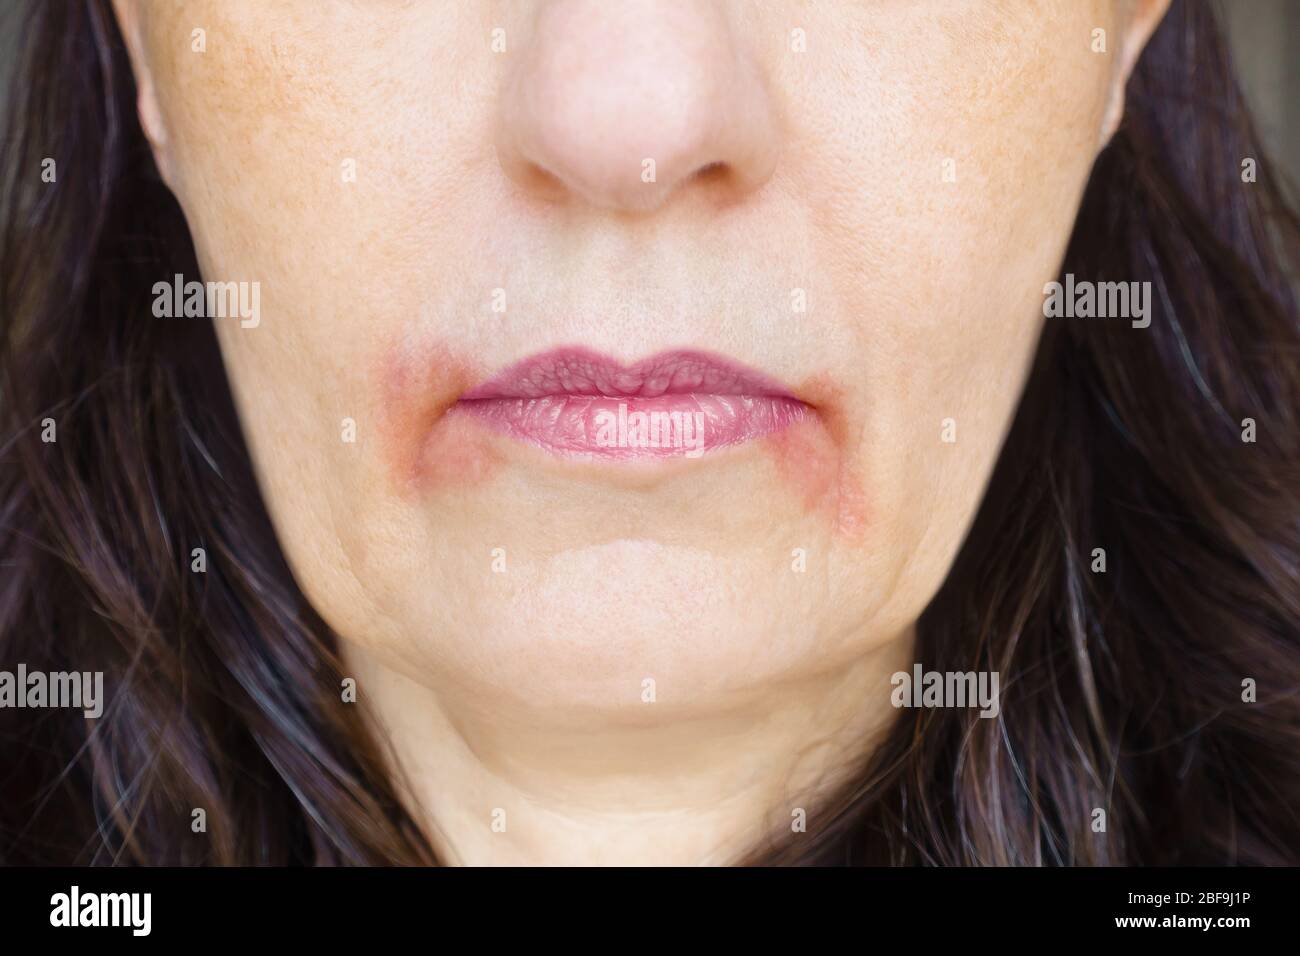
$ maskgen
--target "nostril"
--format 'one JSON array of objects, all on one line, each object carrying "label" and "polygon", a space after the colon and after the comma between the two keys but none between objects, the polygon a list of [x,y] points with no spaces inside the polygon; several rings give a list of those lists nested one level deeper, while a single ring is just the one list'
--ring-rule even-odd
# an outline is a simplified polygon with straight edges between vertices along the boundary
[{"label": "nostril", "polygon": [[561,178],[541,164],[527,159],[523,159],[512,164],[512,176],[517,184],[532,194],[544,199],[555,199],[563,197],[569,189]]},{"label": "nostril", "polygon": [[563,181],[548,169],[536,163],[529,163],[527,174],[536,187],[546,192],[562,192],[565,188]]},{"label": "nostril", "polygon": [[707,181],[719,179],[726,176],[728,173],[727,165],[722,162],[711,162],[699,168],[693,176],[702,181]]}]

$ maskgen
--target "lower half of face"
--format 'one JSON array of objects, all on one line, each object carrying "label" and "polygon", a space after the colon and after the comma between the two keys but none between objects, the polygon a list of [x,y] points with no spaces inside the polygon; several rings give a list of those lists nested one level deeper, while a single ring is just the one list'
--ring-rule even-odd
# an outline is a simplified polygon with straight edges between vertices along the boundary
[{"label": "lower half of face", "polygon": [[[942,582],[975,512],[1016,404],[1040,332],[1043,285],[1054,277],[1096,148],[1113,67],[1093,31],[1111,28],[1109,3],[910,0],[853,3],[587,2],[332,5],[222,1],[152,11],[145,28],[164,143],[159,162],[186,210],[206,279],[258,284],[257,322],[214,318],[251,452],[283,547],[302,589],[334,630],[420,682],[513,694],[532,703],[635,709],[647,678],[682,701],[829,670],[907,632]],[[186,45],[201,26],[206,50]]]}]

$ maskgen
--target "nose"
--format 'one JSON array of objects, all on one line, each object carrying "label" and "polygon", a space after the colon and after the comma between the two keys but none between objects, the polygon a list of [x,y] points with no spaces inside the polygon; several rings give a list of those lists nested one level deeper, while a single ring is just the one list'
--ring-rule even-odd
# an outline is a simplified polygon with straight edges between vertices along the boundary
[{"label": "nose", "polygon": [[778,125],[763,73],[751,52],[740,42],[719,0],[540,0],[523,47],[512,58],[503,81],[496,146],[503,170],[515,181],[532,189],[561,193],[599,208],[636,212],[652,211],[695,182],[735,198],[762,185],[773,174],[779,150]]}]

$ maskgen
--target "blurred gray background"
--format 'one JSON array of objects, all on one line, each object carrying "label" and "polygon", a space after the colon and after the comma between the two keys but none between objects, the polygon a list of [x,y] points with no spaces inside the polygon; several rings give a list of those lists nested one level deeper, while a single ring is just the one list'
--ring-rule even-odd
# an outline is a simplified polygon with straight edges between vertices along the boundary
[{"label": "blurred gray background", "polygon": [[[1300,0],[1214,0],[1227,26],[1247,95],[1253,101],[1257,121],[1273,158],[1283,166],[1292,183],[1300,184]],[[0,0],[0,95],[7,86],[9,69],[13,60],[13,15],[18,5],[17,0]],[[47,3],[73,2],[69,0],[38,0]]]},{"label": "blurred gray background", "polygon": [[1292,183],[1300,183],[1300,0],[1221,0],[1218,5],[1229,32],[1240,76],[1254,107],[1257,122],[1275,160],[1285,166]]}]

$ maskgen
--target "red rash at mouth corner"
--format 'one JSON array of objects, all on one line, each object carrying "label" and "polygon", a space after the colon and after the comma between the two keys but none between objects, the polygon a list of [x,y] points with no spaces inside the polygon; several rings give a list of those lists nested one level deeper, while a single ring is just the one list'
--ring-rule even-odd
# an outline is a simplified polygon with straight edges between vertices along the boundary
[{"label": "red rash at mouth corner", "polygon": [[[380,433],[386,467],[393,485],[406,496],[482,486],[507,462],[510,438],[543,448],[561,458],[575,456],[617,467],[640,459],[688,458],[753,440],[772,460],[779,479],[796,494],[804,513],[820,512],[840,536],[859,539],[866,521],[865,497],[846,454],[855,443],[843,415],[839,392],[824,375],[807,380],[795,395],[767,377],[721,357],[690,351],[665,352],[629,366],[582,348],[556,349],[522,361],[489,378],[484,369],[438,341],[406,341],[391,346],[379,359],[376,376],[382,406]],[[594,442],[593,414],[604,415],[613,436],[619,406],[624,431],[628,412],[687,418],[686,447],[668,426],[663,447],[603,447]],[[691,442],[690,414],[704,425],[695,443]]]},{"label": "red rash at mouth corner", "polygon": [[483,371],[439,342],[404,342],[389,347],[379,360],[376,376],[381,397],[380,432],[383,455],[390,480],[401,493],[421,495],[444,490],[467,487],[487,481],[502,462],[502,456],[482,429],[467,427],[467,423],[447,421],[447,414],[463,393],[483,378]]},{"label": "red rash at mouth corner", "polygon": [[861,430],[850,427],[842,391],[827,376],[818,375],[801,382],[798,392],[819,414],[805,425],[771,435],[765,444],[783,481],[798,494],[806,513],[820,511],[837,535],[853,543],[860,543],[865,536],[868,518],[867,498],[861,478],[853,463],[853,450],[860,446]]}]

